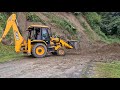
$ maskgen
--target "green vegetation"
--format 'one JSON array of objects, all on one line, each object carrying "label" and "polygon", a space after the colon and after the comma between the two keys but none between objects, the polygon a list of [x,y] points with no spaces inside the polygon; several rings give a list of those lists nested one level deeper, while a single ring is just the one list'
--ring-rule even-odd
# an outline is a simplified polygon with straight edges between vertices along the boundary
[{"label": "green vegetation", "polygon": [[101,37],[101,41],[103,41],[107,43],[116,43],[114,42],[120,43],[119,32],[120,28],[119,30],[119,23],[120,25],[119,19],[120,17],[119,16],[115,17],[114,16],[115,12],[114,14],[112,13],[113,14],[109,13],[106,13],[108,12],[104,13],[90,12],[84,12],[83,14],[86,18],[88,22],[94,31]]},{"label": "green vegetation", "polygon": [[118,61],[110,63],[97,63],[96,66],[95,70],[97,75],[96,77],[101,78],[120,78],[120,62]]},{"label": "green vegetation", "polygon": [[88,13],[83,13],[87,19],[88,22],[93,30],[100,36],[101,40],[106,42],[108,39],[106,35],[101,31],[100,25],[101,19],[100,15],[99,15],[95,12],[86,12]]},{"label": "green vegetation", "polygon": [[18,59],[24,55],[22,54],[17,54],[14,49],[14,46],[10,46],[4,45],[0,43],[0,62],[3,62],[15,59]]},{"label": "green vegetation", "polygon": [[7,20],[8,15],[5,13],[0,13],[0,25],[1,27],[5,27],[5,24]]},{"label": "green vegetation", "polygon": [[116,37],[120,38],[120,12],[100,12],[99,15],[101,15],[102,19],[101,26],[101,30],[107,35],[112,35],[110,36],[115,35],[116,35]]},{"label": "green vegetation", "polygon": [[45,25],[46,25],[46,22],[37,16],[36,14],[32,13],[27,13],[26,16],[28,21],[33,22],[40,22]]},{"label": "green vegetation", "polygon": [[98,37],[97,33],[95,38],[94,34],[87,25],[86,22],[81,20],[81,18],[82,14],[80,13],[76,13],[78,12],[74,13],[76,17],[79,21],[81,25],[82,25],[85,30],[85,32],[88,36],[91,41],[99,40],[99,35]]},{"label": "green vegetation", "polygon": [[[0,13],[0,38],[6,26],[6,24],[8,17],[10,13]],[[10,30],[6,37],[7,40],[9,40],[13,39],[13,34],[12,30]]]},{"label": "green vegetation", "polygon": [[47,13],[48,14],[44,13],[44,15],[51,19],[51,22],[54,23],[59,27],[64,30],[66,30],[70,33],[72,34],[70,35],[75,35],[77,30],[76,29],[74,25],[63,18],[57,16],[52,13],[49,14]]}]

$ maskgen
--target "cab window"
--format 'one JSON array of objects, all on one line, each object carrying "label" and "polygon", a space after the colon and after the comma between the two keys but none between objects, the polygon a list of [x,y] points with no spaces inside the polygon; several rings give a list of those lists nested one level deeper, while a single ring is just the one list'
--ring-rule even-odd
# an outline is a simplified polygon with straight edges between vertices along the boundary
[{"label": "cab window", "polygon": [[49,36],[48,29],[46,28],[42,28],[42,40],[49,40],[50,37]]}]

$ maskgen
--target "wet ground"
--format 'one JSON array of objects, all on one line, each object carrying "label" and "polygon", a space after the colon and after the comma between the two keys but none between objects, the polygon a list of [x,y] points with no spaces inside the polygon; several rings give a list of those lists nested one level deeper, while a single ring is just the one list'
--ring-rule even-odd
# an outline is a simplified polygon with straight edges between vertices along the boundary
[{"label": "wet ground", "polygon": [[29,56],[25,56],[23,59],[19,60],[9,61],[11,62],[0,63],[0,78],[90,78],[95,76],[94,73],[92,65],[93,67],[93,62],[109,62],[115,60],[120,60],[120,49],[119,45],[114,45],[113,44],[114,48],[113,47],[109,45],[110,46],[103,46],[99,48],[85,51],[84,50],[78,51],[67,51],[66,55],[64,56],[57,56],[49,55],[44,58],[34,58]]}]

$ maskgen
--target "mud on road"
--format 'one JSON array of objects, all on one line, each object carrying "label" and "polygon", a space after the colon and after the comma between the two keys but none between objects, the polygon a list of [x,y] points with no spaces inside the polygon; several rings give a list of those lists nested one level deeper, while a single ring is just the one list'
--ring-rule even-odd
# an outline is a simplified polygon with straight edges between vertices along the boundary
[{"label": "mud on road", "polygon": [[115,60],[120,60],[120,45],[116,44],[112,44],[114,45],[108,45],[100,46],[96,48],[95,47],[90,49],[83,50],[85,49],[78,51],[73,50],[71,51],[67,50],[67,54],[64,56],[57,56],[49,55],[44,58],[35,58],[27,56],[25,56],[22,60],[18,60],[2,63],[0,65],[0,78],[84,78],[89,77],[87,78],[94,77],[94,71],[92,71],[92,66],[91,68],[92,62],[109,62]]},{"label": "mud on road", "polygon": [[28,78],[67,78],[74,77],[72,78],[77,77],[82,77],[82,70],[86,64],[88,61],[89,63],[89,59],[86,59],[89,57],[86,57],[82,56],[82,57],[78,55],[67,55],[65,56],[48,56],[44,58],[41,58],[37,59],[39,58],[25,57],[24,59],[17,61],[13,61],[1,64],[0,65],[0,77],[3,78],[1,77],[10,78],[25,78],[23,77]]}]

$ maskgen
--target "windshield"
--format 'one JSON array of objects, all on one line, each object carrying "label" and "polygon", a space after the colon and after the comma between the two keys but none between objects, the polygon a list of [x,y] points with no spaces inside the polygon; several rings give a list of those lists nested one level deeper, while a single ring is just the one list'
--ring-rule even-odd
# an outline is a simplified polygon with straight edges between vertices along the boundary
[{"label": "windshield", "polygon": [[29,30],[28,35],[29,39],[34,40],[42,40],[49,41],[50,39],[50,37],[48,28],[33,28],[35,29]]},{"label": "windshield", "polygon": [[42,28],[42,39],[44,40],[48,40],[49,37],[48,28]]}]

